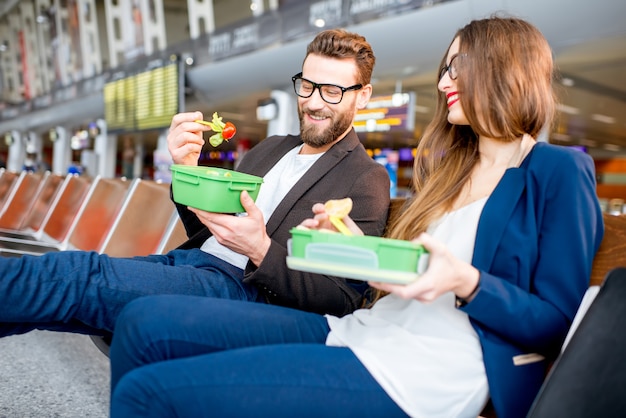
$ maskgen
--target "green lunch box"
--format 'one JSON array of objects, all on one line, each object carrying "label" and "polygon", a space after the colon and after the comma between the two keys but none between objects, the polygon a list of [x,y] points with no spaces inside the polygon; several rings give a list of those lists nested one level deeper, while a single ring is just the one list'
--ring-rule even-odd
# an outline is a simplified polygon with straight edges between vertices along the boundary
[{"label": "green lunch box", "polygon": [[415,280],[426,269],[428,261],[428,252],[421,245],[408,241],[370,236],[358,236],[296,228],[292,228],[289,246],[288,266],[293,269],[369,281],[381,281],[406,284]]},{"label": "green lunch box", "polygon": [[225,213],[240,213],[245,211],[240,202],[240,192],[246,190],[254,201],[257,197],[263,178],[227,169],[202,166],[191,166],[175,164],[171,166],[173,199],[177,203],[210,212]]}]

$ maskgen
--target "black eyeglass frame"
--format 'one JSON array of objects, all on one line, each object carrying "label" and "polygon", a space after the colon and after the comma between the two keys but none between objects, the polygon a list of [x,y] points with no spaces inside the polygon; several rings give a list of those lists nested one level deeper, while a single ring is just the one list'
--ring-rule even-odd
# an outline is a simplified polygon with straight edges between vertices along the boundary
[{"label": "black eyeglass frame", "polygon": [[[304,98],[308,98],[312,96],[315,90],[318,89],[320,96],[326,103],[333,104],[340,104],[346,91],[350,91],[359,90],[363,88],[363,84],[356,84],[349,87],[345,87],[333,84],[325,83],[316,83],[312,81],[302,77],[302,72],[292,76],[292,81],[295,93],[300,97]],[[341,96],[337,102],[327,100],[324,96],[322,92],[322,88],[327,86],[337,88],[341,91]],[[310,94],[306,95],[301,94],[296,87],[297,80],[305,81],[313,86],[311,90]]]},{"label": "black eyeglass frame", "polygon": [[449,64],[445,65],[441,68],[439,72],[439,76],[438,80],[440,81],[443,77],[446,72],[447,72],[451,80],[455,80],[458,78],[458,74],[456,66],[456,59],[461,56],[465,56],[467,54],[459,54],[457,53],[452,56]]}]

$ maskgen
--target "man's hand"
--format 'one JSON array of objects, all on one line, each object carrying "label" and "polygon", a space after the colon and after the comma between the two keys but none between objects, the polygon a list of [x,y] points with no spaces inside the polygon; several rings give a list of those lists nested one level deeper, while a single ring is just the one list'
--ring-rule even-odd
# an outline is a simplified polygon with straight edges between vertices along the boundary
[{"label": "man's hand", "polygon": [[234,216],[227,214],[212,213],[193,208],[189,208],[198,218],[212,233],[219,243],[236,252],[247,256],[255,265],[259,266],[267,253],[271,244],[271,239],[267,234],[262,213],[246,191],[242,191],[240,199],[242,205],[247,212],[247,216]]},{"label": "man's hand", "polygon": [[209,126],[194,122],[196,120],[202,120],[204,115],[200,112],[177,113],[173,118],[167,138],[168,149],[175,164],[192,165],[197,165],[201,151],[205,143],[203,136],[203,132],[212,130]]}]

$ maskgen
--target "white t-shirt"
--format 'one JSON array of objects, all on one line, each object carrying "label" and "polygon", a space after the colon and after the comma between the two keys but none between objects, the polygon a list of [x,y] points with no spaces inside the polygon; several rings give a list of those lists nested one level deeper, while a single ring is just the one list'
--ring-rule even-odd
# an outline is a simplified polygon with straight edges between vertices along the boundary
[{"label": "white t-shirt", "polygon": [[[266,223],[278,205],[296,183],[324,153],[312,154],[299,154],[302,145],[295,147],[295,148],[284,155],[279,161],[264,177],[255,203],[262,213]],[[244,255],[237,253],[218,243],[215,237],[212,236],[205,241],[201,248],[204,251],[224,260],[233,265],[244,270],[249,258]],[[239,216],[245,216],[245,213]]]},{"label": "white t-shirt", "polygon": [[[391,398],[411,417],[477,417],[488,399],[488,389],[480,342],[465,313],[455,307],[455,295],[450,292],[427,304],[413,299],[406,300],[390,294],[382,298],[370,309],[362,309],[341,318],[326,315],[331,331],[325,343],[330,346],[342,346],[350,348]],[[443,216],[441,220],[428,229],[428,233],[444,243],[455,257],[471,263],[479,218],[487,198],[484,198]]]}]

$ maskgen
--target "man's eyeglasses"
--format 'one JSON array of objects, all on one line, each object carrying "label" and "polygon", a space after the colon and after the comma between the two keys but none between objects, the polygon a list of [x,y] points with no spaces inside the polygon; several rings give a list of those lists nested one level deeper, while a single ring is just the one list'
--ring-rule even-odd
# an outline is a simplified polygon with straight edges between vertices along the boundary
[{"label": "man's eyeglasses", "polygon": [[292,77],[295,93],[302,98],[307,98],[311,97],[316,89],[318,89],[322,100],[330,104],[336,104],[340,103],[346,91],[357,90],[363,88],[362,84],[358,84],[348,87],[344,87],[332,84],[318,84],[302,77],[302,71]]},{"label": "man's eyeglasses", "polygon": [[447,71],[451,80],[456,80],[458,76],[457,65],[458,65],[457,60],[458,57],[466,55],[464,54],[456,54],[452,56],[452,57],[449,64],[442,67],[439,73],[439,80],[441,80]]}]

